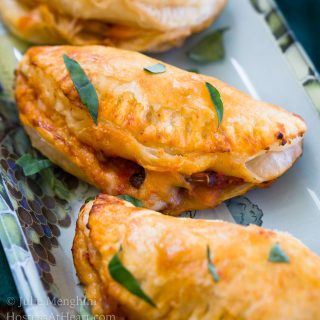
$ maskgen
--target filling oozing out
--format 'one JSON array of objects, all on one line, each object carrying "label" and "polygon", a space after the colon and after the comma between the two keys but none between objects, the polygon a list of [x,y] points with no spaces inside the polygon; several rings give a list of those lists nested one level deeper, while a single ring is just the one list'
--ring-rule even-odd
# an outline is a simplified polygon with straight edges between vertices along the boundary
[{"label": "filling oozing out", "polygon": [[212,171],[206,171],[208,172],[203,172],[195,173],[188,177],[185,177],[187,181],[195,186],[200,185],[208,187],[218,187],[222,188],[227,185],[236,185],[241,184],[245,181],[244,180],[240,178],[228,176]]},{"label": "filling oozing out", "polygon": [[[187,176],[183,176],[183,185],[171,185],[171,196],[167,195],[166,199],[159,198],[159,200],[166,200],[162,205],[159,204],[158,210],[162,210],[173,209],[180,206],[184,206],[189,202],[196,202],[201,203],[206,206],[216,206],[222,199],[224,192],[229,194],[240,187],[240,188],[248,185],[243,179],[226,175],[212,171],[206,171],[204,172],[200,172]],[[127,183],[138,191],[144,187],[148,175],[152,175],[152,173],[135,163],[131,161],[119,158],[115,159],[110,161],[116,161],[118,170],[118,175],[123,183]],[[161,188],[159,182],[159,188],[163,189],[166,187]],[[163,173],[165,174],[170,175],[170,173]]]},{"label": "filling oozing out", "polygon": [[[115,165],[112,167],[117,167],[117,174],[121,181],[131,184],[129,185],[136,189],[140,189],[143,185],[145,181],[147,175],[146,171],[143,167],[136,163],[132,161],[125,159],[117,157],[108,157],[103,160],[107,161],[109,165]],[[225,175],[212,171],[206,171],[204,172],[195,173],[189,176],[184,177],[186,182],[193,188],[199,187],[199,186],[211,188],[217,188],[222,189],[226,186],[243,184],[244,180],[240,178]]]}]

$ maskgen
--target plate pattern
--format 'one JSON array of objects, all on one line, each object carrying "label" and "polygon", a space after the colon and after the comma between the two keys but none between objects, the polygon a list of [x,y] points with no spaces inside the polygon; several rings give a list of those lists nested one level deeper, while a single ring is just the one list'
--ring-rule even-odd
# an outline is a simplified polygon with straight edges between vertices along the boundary
[{"label": "plate pattern", "polygon": [[[79,208],[74,208],[75,198],[82,199],[95,193],[96,191],[72,176],[57,168],[52,168],[30,177],[25,177],[20,167],[16,165],[16,161],[22,154],[29,153],[36,157],[40,156],[30,145],[29,140],[21,127],[17,125],[12,127],[12,119],[8,119],[1,114],[1,121],[3,125],[0,131],[1,141],[0,158],[0,228],[1,240],[15,278],[19,285],[27,288],[22,296],[23,302],[35,312],[38,305],[45,306],[51,304],[56,308],[60,308],[61,300],[64,296],[61,292],[59,281],[64,279],[60,276],[58,280],[55,275],[62,271],[61,266],[57,265],[58,252],[62,249],[59,243],[59,238],[63,229],[65,230],[71,226],[72,214]],[[65,187],[63,194],[59,193],[52,186],[57,178]],[[11,104],[1,105],[2,110],[7,107],[13,108]]]},{"label": "plate pattern", "polygon": [[[16,160],[25,153],[29,153],[36,157],[41,157],[39,153],[31,147],[29,140],[19,123],[12,91],[14,69],[23,52],[27,49],[28,44],[7,33],[0,24],[0,144],[0,238],[9,262],[10,267],[22,301],[10,301],[10,304],[23,303],[27,315],[62,315],[67,312],[68,316],[86,312],[87,304],[81,294],[73,294],[60,285],[64,282],[63,271],[63,265],[57,264],[57,260],[65,255],[59,239],[63,231],[67,231],[70,226],[74,227],[75,219],[72,215],[79,210],[79,199],[84,199],[97,193],[95,189],[82,182],[58,168],[50,168],[40,173],[30,177],[25,177],[20,167],[16,165]],[[70,306],[69,302],[62,303],[62,299],[70,299],[74,296],[80,297],[76,305]],[[62,183],[63,189],[55,188],[56,180]]]}]

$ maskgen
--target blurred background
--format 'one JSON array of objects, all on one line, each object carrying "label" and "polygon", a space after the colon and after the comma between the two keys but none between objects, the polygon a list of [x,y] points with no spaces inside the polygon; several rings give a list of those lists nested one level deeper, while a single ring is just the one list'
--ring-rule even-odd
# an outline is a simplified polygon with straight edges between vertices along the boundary
[{"label": "blurred background", "polygon": [[318,71],[320,71],[320,0],[276,0],[278,5],[285,17],[297,39],[305,49],[311,59],[315,65]]}]

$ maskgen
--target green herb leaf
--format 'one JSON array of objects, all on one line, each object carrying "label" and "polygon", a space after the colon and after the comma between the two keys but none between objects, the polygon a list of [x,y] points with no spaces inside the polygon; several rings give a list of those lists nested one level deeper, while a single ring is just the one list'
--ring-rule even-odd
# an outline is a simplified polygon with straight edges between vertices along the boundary
[{"label": "green herb leaf", "polygon": [[55,179],[55,182],[54,191],[57,197],[64,200],[68,201],[70,193],[66,186],[59,180],[57,179]]},{"label": "green herb leaf", "polygon": [[45,159],[34,159],[30,154],[26,154],[22,156],[16,161],[16,164],[20,166],[23,170],[25,176],[30,176],[39,172],[42,170],[47,168],[51,166],[52,164],[49,160]]},{"label": "green herb leaf", "polygon": [[149,296],[144,293],[139,284],[132,274],[131,274],[129,270],[124,267],[119,257],[119,252],[117,252],[110,261],[108,265],[108,269],[110,274],[113,279],[125,288],[131,293],[136,296],[140,298],[146,302],[153,307],[157,307],[156,305]]},{"label": "green herb leaf", "polygon": [[64,184],[63,182],[58,179],[57,178],[54,173],[51,167],[43,171],[43,177],[58,198],[64,200],[68,201],[70,196],[70,192]]},{"label": "green herb leaf", "polygon": [[223,59],[225,55],[225,51],[223,43],[223,33],[230,28],[226,27],[225,28],[219,29],[210,34],[209,34],[202,39],[187,52],[187,56],[192,60],[199,63],[208,63],[216,61]]},{"label": "green herb leaf", "polygon": [[219,282],[220,278],[216,269],[212,262],[211,253],[211,251],[209,245],[207,245],[207,251],[208,269],[213,278],[215,282]]},{"label": "green herb leaf", "polygon": [[278,243],[274,244],[270,251],[268,260],[270,261],[268,262],[281,263],[289,263],[290,261],[289,257],[286,254]]},{"label": "green herb leaf", "polygon": [[131,203],[135,206],[138,207],[142,207],[142,202],[139,200],[133,197],[126,195],[121,195],[117,196],[117,197],[122,199]]},{"label": "green herb leaf", "polygon": [[89,309],[90,309],[91,304],[90,301],[88,303],[87,300],[80,300],[79,307],[79,311],[80,319],[92,320],[96,320],[97,318],[92,315]]},{"label": "green herb leaf", "polygon": [[88,197],[85,201],[85,203],[87,203],[96,199],[96,196],[92,196]]},{"label": "green herb leaf", "polygon": [[207,91],[208,89],[212,101],[216,109],[217,114],[218,118],[218,128],[219,128],[222,121],[224,112],[224,108],[219,91],[212,85],[210,83],[206,82],[205,85],[206,83]]},{"label": "green herb leaf", "polygon": [[192,68],[186,70],[189,72],[191,72],[199,74],[200,73],[198,69]]},{"label": "green herb leaf", "polygon": [[156,64],[155,64],[144,68],[144,70],[154,74],[163,73],[166,71],[166,66],[160,63]]},{"label": "green herb leaf", "polygon": [[64,62],[67,69],[77,91],[79,95],[81,101],[86,107],[95,123],[96,125],[98,121],[98,116],[99,102],[97,94],[95,89],[85,72],[82,68],[78,62],[70,58],[66,55],[63,55]]}]

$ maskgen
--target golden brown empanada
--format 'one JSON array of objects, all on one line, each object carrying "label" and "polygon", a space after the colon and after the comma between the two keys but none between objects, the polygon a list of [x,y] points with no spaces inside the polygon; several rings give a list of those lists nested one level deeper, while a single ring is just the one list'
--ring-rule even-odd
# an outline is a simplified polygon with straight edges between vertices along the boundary
[{"label": "golden brown empanada", "polygon": [[[180,213],[186,210],[210,208],[231,197],[242,194],[256,186],[263,186],[283,174],[302,155],[302,140],[307,127],[300,117],[273,105],[257,101],[215,78],[184,71],[166,64],[166,73],[152,74],[143,69],[159,61],[138,53],[100,46],[77,47],[61,46],[56,47],[36,47],[29,50],[21,62],[17,71],[16,96],[21,120],[31,138],[33,145],[51,160],[67,171],[96,186],[104,192],[112,195],[127,194],[142,200],[145,207],[172,214]],[[94,123],[87,109],[81,102],[72,80],[63,61],[64,54],[77,61],[86,72],[97,92],[99,103],[98,126]],[[217,126],[217,113],[206,86],[206,81],[217,88],[224,104],[224,114],[221,126]]]},{"label": "golden brown empanada", "polygon": [[[100,195],[97,199],[85,205],[80,214],[73,246],[74,263],[80,280],[84,285],[87,298],[92,301],[92,310],[95,315],[117,315],[129,320],[222,320],[313,320],[320,319],[320,259],[297,240],[287,234],[264,229],[253,225],[246,227],[220,221],[212,221],[170,217],[149,210],[134,207],[128,202],[106,195]],[[118,251],[122,248],[118,255],[122,264],[139,283],[143,291],[158,306],[154,308],[138,297],[129,292],[125,285],[121,285],[112,278],[108,265],[113,257]],[[210,261],[215,269],[217,282],[208,270],[207,251],[208,246],[212,252]],[[288,259],[288,263],[284,262],[283,256]],[[279,248],[280,253],[274,249]]]},{"label": "golden brown empanada", "polygon": [[86,0],[0,0],[0,13],[3,20],[12,31],[22,38],[35,43],[46,44],[60,44],[67,43],[79,45],[90,44],[101,44],[139,51],[162,51],[181,44],[185,38],[194,32],[202,31],[213,22],[224,8],[227,0]]}]

